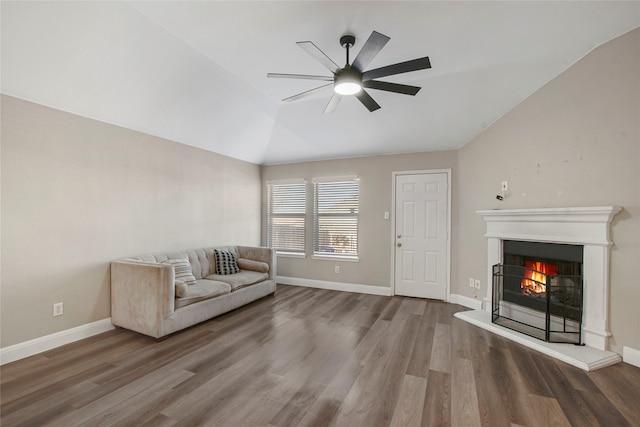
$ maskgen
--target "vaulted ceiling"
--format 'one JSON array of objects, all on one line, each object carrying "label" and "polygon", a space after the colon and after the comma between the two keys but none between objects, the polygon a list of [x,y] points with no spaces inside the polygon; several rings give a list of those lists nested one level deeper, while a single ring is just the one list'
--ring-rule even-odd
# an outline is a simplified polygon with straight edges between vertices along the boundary
[{"label": "vaulted ceiling", "polygon": [[[372,155],[454,149],[461,147],[526,98],[598,46],[640,25],[640,1],[569,2],[337,1],[263,1],[21,2],[1,1],[2,49],[1,89],[2,93],[258,164],[269,164]],[[333,113],[322,114],[331,94],[330,89],[294,102],[281,102],[284,98],[323,84],[318,81],[267,79],[267,72],[331,75],[294,42],[310,40],[342,67],[346,53],[339,43],[340,35],[353,34],[356,38],[352,59],[373,29],[392,38],[370,64],[369,69],[429,55],[433,68],[381,79],[423,87],[415,97],[372,90],[368,91],[383,108],[371,113],[354,97],[344,98]]]}]

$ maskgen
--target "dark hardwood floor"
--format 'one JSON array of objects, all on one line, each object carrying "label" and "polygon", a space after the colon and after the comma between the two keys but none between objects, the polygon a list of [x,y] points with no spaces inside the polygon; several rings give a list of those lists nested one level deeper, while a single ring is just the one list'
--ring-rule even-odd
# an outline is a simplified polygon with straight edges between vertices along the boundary
[{"label": "dark hardwood floor", "polygon": [[519,426],[640,426],[640,369],[624,363],[588,373],[528,349],[452,317],[465,307],[436,301],[357,294],[280,285],[275,295],[159,341],[125,330],[112,331],[1,367],[1,426],[13,426],[259,426]]}]

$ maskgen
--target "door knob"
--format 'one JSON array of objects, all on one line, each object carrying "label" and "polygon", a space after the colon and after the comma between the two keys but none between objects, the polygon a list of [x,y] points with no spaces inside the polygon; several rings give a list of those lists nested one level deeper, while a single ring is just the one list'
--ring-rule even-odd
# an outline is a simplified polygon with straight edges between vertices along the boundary
[{"label": "door knob", "polygon": [[403,245],[401,243],[397,243],[397,247],[401,247]]},{"label": "door knob", "polygon": [[401,238],[401,235],[399,234],[398,233],[397,238]]}]

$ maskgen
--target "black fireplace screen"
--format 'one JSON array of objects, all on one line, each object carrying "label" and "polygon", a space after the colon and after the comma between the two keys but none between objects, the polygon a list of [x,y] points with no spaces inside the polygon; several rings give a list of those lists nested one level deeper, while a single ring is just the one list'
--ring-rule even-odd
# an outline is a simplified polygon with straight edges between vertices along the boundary
[{"label": "black fireplace screen", "polygon": [[583,305],[582,274],[562,274],[563,267],[558,268],[557,264],[525,260],[519,265],[509,265],[497,264],[493,266],[492,322],[542,340],[549,342],[581,344],[581,329]]}]

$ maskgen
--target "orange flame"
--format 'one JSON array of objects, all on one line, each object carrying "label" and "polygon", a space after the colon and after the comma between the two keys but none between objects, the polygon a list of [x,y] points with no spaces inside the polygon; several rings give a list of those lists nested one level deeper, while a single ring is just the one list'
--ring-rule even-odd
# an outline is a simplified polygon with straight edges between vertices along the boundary
[{"label": "orange flame", "polygon": [[545,283],[546,284],[546,275],[558,275],[558,266],[554,264],[550,264],[536,261],[525,260],[524,265],[525,266],[524,277],[521,283],[522,295],[531,295],[544,294],[546,291]]}]

